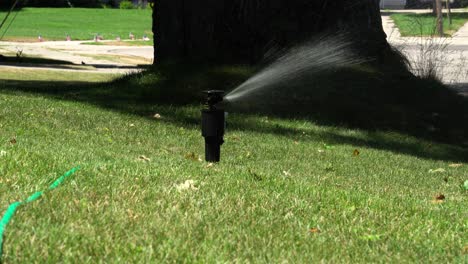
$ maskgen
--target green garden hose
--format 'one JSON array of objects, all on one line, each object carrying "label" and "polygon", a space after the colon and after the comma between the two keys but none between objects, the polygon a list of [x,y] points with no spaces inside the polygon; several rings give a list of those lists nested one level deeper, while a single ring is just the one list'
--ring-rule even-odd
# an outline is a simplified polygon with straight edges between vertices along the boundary
[{"label": "green garden hose", "polygon": [[[23,201],[17,202],[12,203],[8,208],[4,214],[0,221],[0,263],[2,262],[2,258],[3,254],[2,250],[3,248],[3,243],[4,233],[7,226],[13,217],[16,211],[20,206],[37,200],[43,195],[44,191],[40,191],[33,194]],[[61,185],[65,180],[76,172],[80,167],[75,167],[63,175],[52,183],[46,191],[50,191],[55,189]]]}]

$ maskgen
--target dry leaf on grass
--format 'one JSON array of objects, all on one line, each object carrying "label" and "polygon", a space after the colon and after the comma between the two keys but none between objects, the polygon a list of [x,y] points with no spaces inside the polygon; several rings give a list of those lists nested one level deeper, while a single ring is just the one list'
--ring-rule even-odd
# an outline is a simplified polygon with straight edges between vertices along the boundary
[{"label": "dry leaf on grass", "polygon": [[163,117],[159,114],[157,113],[153,115],[153,118],[156,119],[160,119]]},{"label": "dry leaf on grass", "polygon": [[464,246],[464,247],[462,251],[463,254],[468,254],[468,245]]},{"label": "dry leaf on grass", "polygon": [[192,180],[187,180],[183,183],[175,186],[176,189],[180,192],[188,190],[196,190],[200,189],[196,186],[196,182]]},{"label": "dry leaf on grass", "polygon": [[308,232],[313,233],[320,233],[320,229],[318,228],[312,228],[308,230],[310,231]]},{"label": "dry leaf on grass", "polygon": [[441,194],[437,194],[434,198],[433,203],[439,204],[437,203],[443,203],[446,198],[445,195]]},{"label": "dry leaf on grass", "polygon": [[353,153],[353,156],[359,156],[360,155],[360,151],[357,149],[355,149]]},{"label": "dry leaf on grass", "polygon": [[142,161],[150,162],[151,160],[145,156],[144,155],[140,155],[138,159]]},{"label": "dry leaf on grass", "polygon": [[187,153],[185,156],[186,159],[194,161],[198,161],[200,162],[203,160],[200,157],[193,152],[189,152],[191,153]]},{"label": "dry leaf on grass", "polygon": [[6,156],[7,152],[3,150],[1,150],[0,153],[0,157]]},{"label": "dry leaf on grass", "polygon": [[10,139],[10,143],[12,144],[16,144],[17,142],[16,137],[14,137]]},{"label": "dry leaf on grass", "polygon": [[449,167],[453,168],[457,168],[463,166],[463,164],[450,164]]},{"label": "dry leaf on grass", "polygon": [[430,168],[429,173],[441,173],[446,172],[446,170],[442,168],[437,168],[439,169],[431,169]]}]

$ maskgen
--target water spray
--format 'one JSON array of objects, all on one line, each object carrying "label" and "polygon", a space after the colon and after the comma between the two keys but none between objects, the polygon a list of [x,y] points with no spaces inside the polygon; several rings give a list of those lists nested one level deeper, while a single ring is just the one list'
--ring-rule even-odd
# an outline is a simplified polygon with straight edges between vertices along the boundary
[{"label": "water spray", "polygon": [[224,91],[218,90],[211,90],[202,92],[206,95],[205,107],[202,111],[202,135],[205,139],[205,160],[208,162],[220,162],[220,150],[221,146],[224,142],[223,138],[225,130],[225,114],[224,110],[220,104],[223,100]]}]

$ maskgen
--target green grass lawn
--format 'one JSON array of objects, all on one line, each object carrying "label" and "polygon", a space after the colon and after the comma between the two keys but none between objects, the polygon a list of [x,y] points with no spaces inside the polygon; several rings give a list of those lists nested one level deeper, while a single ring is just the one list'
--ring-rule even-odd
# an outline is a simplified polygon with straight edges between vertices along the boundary
[{"label": "green grass lawn", "polygon": [[7,69],[0,69],[0,82],[5,81],[40,81],[63,82],[65,81],[70,82],[106,82],[116,78],[119,75],[109,74],[97,73],[70,71],[59,71],[61,70],[52,71],[45,69],[37,69],[39,70],[32,69],[12,68]]},{"label": "green grass lawn", "polygon": [[[397,131],[371,130],[324,124],[311,118],[282,118],[266,115],[230,113],[221,162],[214,165],[203,162],[204,146],[199,127],[200,107],[193,98],[189,104],[169,103],[165,98],[185,95],[178,92],[188,85],[200,90],[207,87],[227,88],[247,77],[253,71],[240,67],[219,68],[201,75],[177,66],[173,76],[184,76],[173,81],[164,71],[130,76],[108,84],[86,84],[59,80],[52,82],[17,80],[0,80],[0,178],[0,210],[5,210],[9,203],[23,199],[34,192],[45,189],[56,178],[77,164],[82,168],[60,188],[21,208],[7,229],[4,248],[4,263],[55,262],[185,262],[189,263],[236,262],[273,263],[286,261],[294,263],[329,262],[333,263],[410,262],[441,262],[462,263],[467,260],[467,191],[462,187],[468,176],[468,150],[455,144],[449,145],[422,139]],[[187,180],[194,180],[194,188],[183,188]],[[165,94],[162,90],[166,81],[171,89]],[[152,89],[155,99],[145,96]],[[442,193],[446,200],[435,199]]]},{"label": "green grass lawn", "polygon": [[[115,39],[118,35],[123,39],[127,39],[131,31],[139,39],[145,34],[152,39],[152,33],[151,29],[152,25],[151,9],[140,10],[136,9],[129,10],[113,9],[95,9],[73,8],[25,8],[20,11],[2,40],[32,41],[36,41],[40,34],[45,40],[65,40],[67,33],[71,36],[73,40],[92,40],[95,35],[99,33],[106,39]],[[6,12],[0,10],[0,17],[4,17]],[[6,26],[0,32],[0,37],[4,32]],[[13,18],[15,14],[11,14],[9,22]]]},{"label": "green grass lawn", "polygon": [[[433,36],[437,35],[436,26],[436,18],[431,14],[415,14],[411,13],[403,14],[392,14],[391,17],[394,21],[396,25],[399,29],[402,36]],[[444,16],[444,33],[450,36],[453,34],[468,21],[468,13],[453,13],[452,16],[453,20],[453,24],[449,25],[448,19]]]}]

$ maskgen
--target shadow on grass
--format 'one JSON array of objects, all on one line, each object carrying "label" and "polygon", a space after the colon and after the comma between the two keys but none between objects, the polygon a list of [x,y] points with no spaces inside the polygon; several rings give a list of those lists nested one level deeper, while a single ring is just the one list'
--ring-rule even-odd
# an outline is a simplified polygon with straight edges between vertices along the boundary
[{"label": "shadow on grass", "polygon": [[13,56],[6,56],[0,55],[0,62],[3,64],[44,64],[55,65],[59,64],[64,65],[72,65],[74,64],[68,61],[58,60],[45,58],[29,57],[23,56],[19,57]]},{"label": "shadow on grass", "polygon": [[[468,149],[466,145],[468,138],[468,101],[435,81],[418,79],[405,73],[388,72],[384,74],[369,65],[356,67],[324,72],[319,75],[307,76],[295,83],[269,89],[249,96],[236,105],[227,106],[230,112],[238,112],[229,119],[230,130],[248,131],[273,134],[296,140],[323,140],[331,144],[350,144],[357,147],[364,146],[431,159],[468,162]],[[165,67],[158,67],[148,72],[130,75],[107,84],[92,84],[65,82],[19,81],[5,81],[0,84],[0,92],[7,93],[24,92],[52,97],[57,99],[84,102],[115,111],[133,114],[150,118],[155,113],[159,113],[165,117],[164,121],[191,128],[199,127],[199,112],[181,105],[201,105],[202,97],[201,91],[209,89],[232,89],[252,75],[255,69],[239,66],[220,66],[216,67],[202,66],[194,67],[173,65]],[[301,130],[280,125],[260,123],[258,118],[250,118],[252,113],[257,114],[306,120],[330,127],[322,132]],[[340,133],[336,126],[362,129],[368,132],[366,137],[344,135]],[[425,142],[398,136],[387,136],[390,130],[426,140]],[[300,138],[304,131],[311,136],[306,139]],[[446,145],[431,145],[431,141],[446,143]]]},{"label": "shadow on grass", "polygon": [[70,69],[77,70],[90,70],[86,67],[91,67],[97,69],[136,69],[147,68],[149,65],[129,65],[107,64],[85,64],[84,62],[81,64],[75,64],[69,61],[58,60],[45,58],[29,57],[20,57],[6,56],[0,55],[0,63],[5,66],[10,66],[19,68],[23,67],[34,68]]}]

